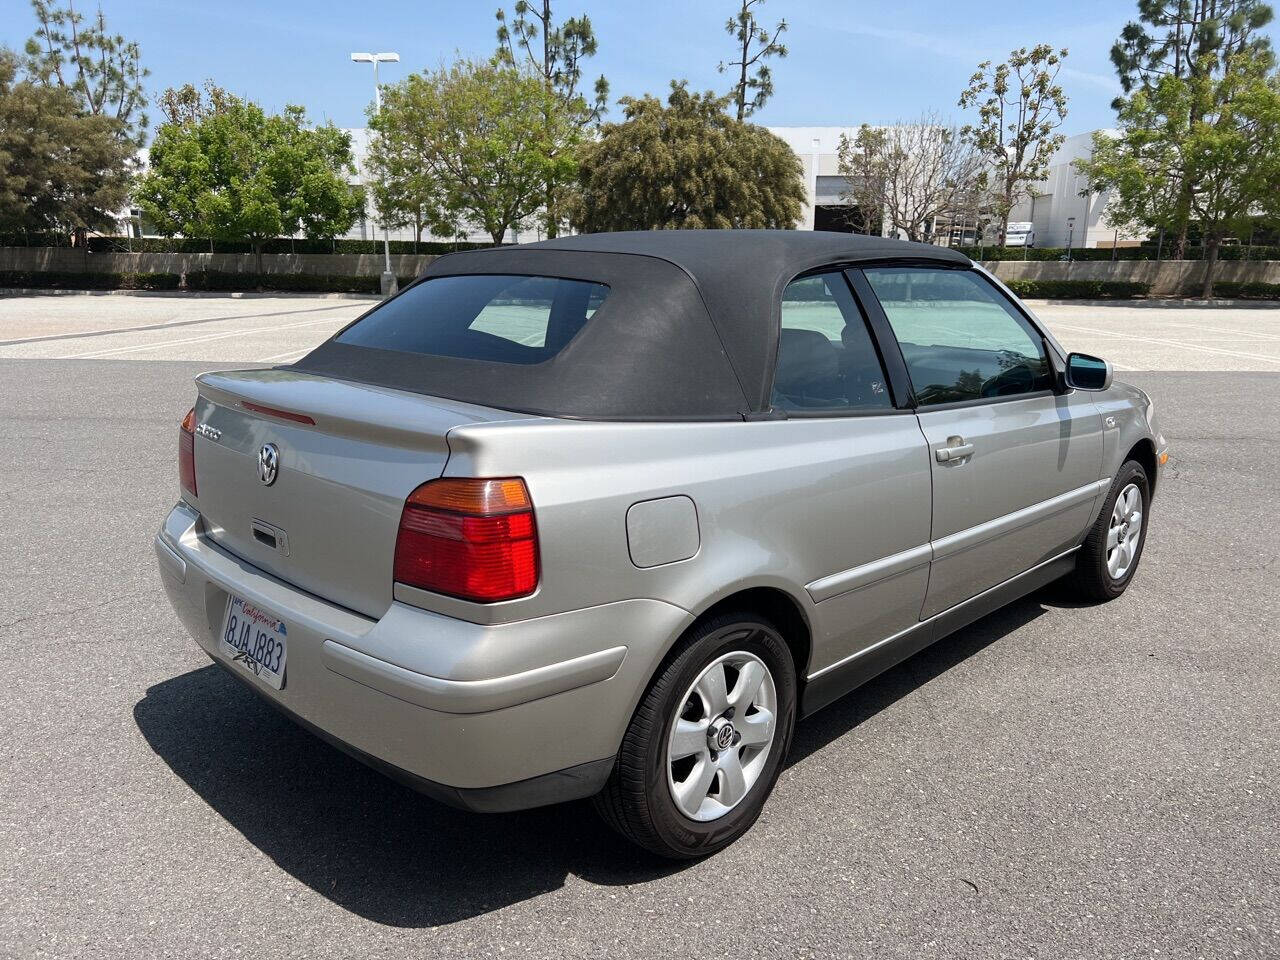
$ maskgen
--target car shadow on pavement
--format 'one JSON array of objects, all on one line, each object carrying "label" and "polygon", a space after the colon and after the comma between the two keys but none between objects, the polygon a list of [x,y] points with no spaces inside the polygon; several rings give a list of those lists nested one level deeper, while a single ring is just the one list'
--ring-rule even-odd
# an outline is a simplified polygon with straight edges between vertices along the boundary
[{"label": "car shadow on pavement", "polygon": [[[403,927],[437,926],[471,918],[560,888],[570,874],[600,885],[636,884],[660,878],[686,866],[655,858],[623,841],[594,816],[586,801],[512,814],[484,815],[459,811],[433,801],[368,768],[290,722],[213,664],[153,685],[133,709],[136,724],[156,754],[219,815],[290,875],[340,906],[374,922]],[[1010,605],[912,658],[799,725],[788,765],[795,765],[941,673],[1046,612],[1043,591]]]}]

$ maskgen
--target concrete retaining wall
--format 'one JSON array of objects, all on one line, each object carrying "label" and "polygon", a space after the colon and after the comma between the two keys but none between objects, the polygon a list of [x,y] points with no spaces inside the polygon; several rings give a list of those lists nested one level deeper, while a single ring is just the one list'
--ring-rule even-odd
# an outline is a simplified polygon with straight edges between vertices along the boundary
[{"label": "concrete retaining wall", "polygon": [[[235,273],[256,273],[256,259],[250,254],[166,253],[91,253],[82,249],[38,247],[0,247],[0,270],[137,273],[189,273],[207,270]],[[989,261],[984,265],[1002,279],[1031,279],[1062,280],[1077,279],[1130,280],[1150,283],[1153,295],[1199,295],[1204,275],[1204,263],[1197,261],[1144,262],[1140,261]],[[262,257],[264,273],[345,276],[378,276],[383,269],[382,254],[267,254]],[[1218,264],[1216,280],[1226,281],[1280,283],[1280,261],[1223,261]],[[414,277],[437,257],[433,255],[392,255],[392,270],[400,277]]]},{"label": "concrete retaining wall", "polygon": [[[257,259],[251,254],[167,253],[93,253],[81,248],[23,247],[0,247],[0,270],[129,273],[191,273],[207,270],[231,273],[257,273]],[[295,274],[341,276],[380,276],[384,263],[383,254],[264,254],[262,258],[263,272],[269,274]],[[414,277],[437,256],[432,255],[391,255],[392,270],[400,277]]]},{"label": "concrete retaining wall", "polygon": [[[1104,280],[1145,282],[1151,285],[1151,293],[1158,296],[1199,295],[1202,288],[1205,264],[1199,261],[1072,261],[987,261],[984,266],[1003,280],[1023,279],[1032,280]],[[1215,281],[1280,283],[1280,261],[1220,261],[1215,272]]]}]

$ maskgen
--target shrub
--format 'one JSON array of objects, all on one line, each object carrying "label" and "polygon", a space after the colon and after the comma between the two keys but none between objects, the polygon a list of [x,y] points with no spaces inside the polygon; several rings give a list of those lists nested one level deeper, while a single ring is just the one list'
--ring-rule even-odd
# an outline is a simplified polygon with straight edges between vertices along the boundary
[{"label": "shrub", "polygon": [[[207,239],[175,238],[129,238],[109,236],[96,236],[88,238],[90,252],[204,253],[246,254],[253,251],[249,243],[216,241],[211,245]],[[279,238],[264,242],[263,251],[267,254],[383,254],[382,240],[328,239],[297,239]],[[489,247],[491,243],[479,243],[440,241],[422,241],[416,245],[411,241],[390,241],[390,253],[397,254],[440,255],[451,252]],[[23,246],[56,245],[39,243],[33,238],[29,243],[12,244]]]},{"label": "shrub", "polygon": [[0,271],[0,287],[9,288],[95,290],[125,289],[130,290],[175,290],[179,288],[180,275],[171,273],[125,273],[46,271]]},{"label": "shrub", "polygon": [[1014,293],[1023,298],[1054,299],[1117,299],[1148,296],[1150,287],[1148,283],[1133,281],[1122,281],[1091,279],[1060,280],[1015,279],[1004,282]]},{"label": "shrub", "polygon": [[1233,298],[1248,299],[1280,300],[1280,284],[1254,281],[1255,282],[1215,281],[1214,292],[1215,298],[1233,299]]},{"label": "shrub", "polygon": [[[240,291],[310,292],[318,293],[339,292],[374,294],[380,293],[380,278],[376,276],[347,276],[292,274],[263,274],[211,271],[200,271],[187,274],[185,288],[181,284],[182,277],[175,273],[131,273],[47,271],[0,271],[0,288],[91,290],[178,290],[235,292]],[[414,277],[399,277],[398,282],[402,288],[413,281]]]},{"label": "shrub", "polygon": [[286,292],[329,292],[378,293],[380,289],[380,278],[376,276],[346,276],[295,274],[262,274],[215,271],[197,271],[186,275],[186,287],[190,290],[221,291],[251,291],[256,290]]},{"label": "shrub", "polygon": [[[972,259],[980,261],[1057,261],[1066,259],[1067,248],[1034,247],[1025,249],[1021,247],[966,246],[954,248]],[[1073,261],[1151,261],[1172,259],[1172,241],[1167,241],[1162,248],[1153,244],[1134,247],[1122,247],[1114,252],[1109,248],[1073,248],[1070,253]],[[1219,259],[1233,261],[1259,261],[1280,260],[1280,246],[1225,245],[1219,248]],[[1184,260],[1199,260],[1203,258],[1203,247],[1189,245]]]}]

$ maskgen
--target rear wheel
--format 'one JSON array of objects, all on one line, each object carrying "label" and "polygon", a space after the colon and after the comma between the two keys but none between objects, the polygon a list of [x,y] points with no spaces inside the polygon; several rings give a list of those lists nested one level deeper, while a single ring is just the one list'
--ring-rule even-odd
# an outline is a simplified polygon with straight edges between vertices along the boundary
[{"label": "rear wheel", "polygon": [[1116,475],[1101,513],[1079,551],[1071,583],[1076,593],[1087,600],[1104,601],[1116,598],[1124,592],[1136,572],[1145,542],[1150,502],[1150,487],[1145,467],[1133,460],[1125,462]]},{"label": "rear wheel", "polygon": [[665,665],[641,701],[627,731],[610,779],[594,803],[606,822],[635,843],[664,857],[686,859],[712,854],[744,834],[756,820],[778,776],[790,744],[796,709],[796,671],[789,649],[776,627],[752,613],[721,614],[695,627],[676,656]]}]

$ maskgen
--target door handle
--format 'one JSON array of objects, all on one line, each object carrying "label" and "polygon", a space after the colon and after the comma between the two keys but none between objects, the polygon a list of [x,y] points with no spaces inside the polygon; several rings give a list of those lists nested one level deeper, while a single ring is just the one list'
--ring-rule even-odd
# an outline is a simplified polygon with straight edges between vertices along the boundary
[{"label": "door handle", "polygon": [[974,444],[965,441],[962,436],[951,436],[946,440],[947,445],[935,449],[935,455],[938,462],[943,463],[958,461],[971,457],[974,452]]}]

